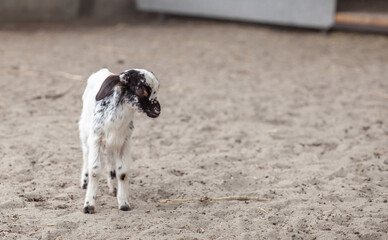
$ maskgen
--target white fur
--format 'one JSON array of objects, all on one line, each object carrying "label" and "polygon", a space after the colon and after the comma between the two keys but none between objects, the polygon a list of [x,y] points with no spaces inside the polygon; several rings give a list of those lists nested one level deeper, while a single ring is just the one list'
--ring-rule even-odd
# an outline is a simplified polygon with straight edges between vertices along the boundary
[{"label": "white fur", "polygon": [[[98,178],[102,175],[102,171],[106,168],[108,173],[115,172],[117,177],[118,182],[117,197],[119,209],[124,210],[129,210],[129,201],[128,182],[129,168],[131,161],[131,137],[133,129],[133,120],[136,107],[134,104],[119,104],[121,88],[115,86],[113,94],[105,99],[96,102],[95,98],[104,81],[109,76],[114,74],[107,69],[101,69],[89,77],[85,91],[82,97],[83,103],[83,107],[79,125],[80,137],[82,145],[83,155],[83,166],[81,178],[81,186],[87,186],[84,208],[85,213],[93,213],[95,208],[95,200],[98,187]],[[150,99],[156,99],[156,96],[159,84],[153,74],[143,69],[134,69],[144,74],[147,84],[152,88],[152,93]],[[108,177],[109,193],[115,194],[114,182],[109,173]],[[105,105],[100,104],[105,100]],[[119,77],[122,80],[123,73]]]}]

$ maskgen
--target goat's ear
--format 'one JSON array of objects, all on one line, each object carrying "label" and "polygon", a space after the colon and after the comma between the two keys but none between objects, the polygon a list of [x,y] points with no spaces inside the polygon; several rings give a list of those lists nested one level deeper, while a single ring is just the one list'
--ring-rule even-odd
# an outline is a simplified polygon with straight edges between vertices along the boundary
[{"label": "goat's ear", "polygon": [[107,77],[103,83],[99,91],[96,96],[96,101],[98,101],[108,96],[113,93],[113,91],[114,87],[120,84],[120,77],[117,75],[111,75]]}]

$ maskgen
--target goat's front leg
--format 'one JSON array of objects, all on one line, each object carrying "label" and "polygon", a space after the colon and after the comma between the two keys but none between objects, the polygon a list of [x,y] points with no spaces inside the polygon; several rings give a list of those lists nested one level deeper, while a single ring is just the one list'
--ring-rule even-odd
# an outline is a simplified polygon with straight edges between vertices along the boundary
[{"label": "goat's front leg", "polygon": [[120,156],[117,158],[116,163],[117,170],[116,170],[118,181],[118,188],[117,197],[119,209],[123,211],[126,211],[130,210],[129,199],[129,175],[130,165],[131,161],[130,146],[129,142],[125,142],[124,146],[122,147]]},{"label": "goat's front leg", "polygon": [[91,213],[91,214],[95,212],[95,203],[96,195],[98,187],[98,181],[102,171],[101,159],[102,155],[100,142],[100,138],[96,136],[91,136],[88,141],[89,150],[88,163],[88,168],[89,182],[87,188],[85,200],[84,207],[83,209],[84,213]]},{"label": "goat's front leg", "polygon": [[108,174],[107,181],[109,190],[109,194],[116,197],[117,195],[117,188],[115,187],[116,173],[116,167],[117,151],[115,151],[111,149],[111,150],[108,151],[107,158],[107,166]]}]

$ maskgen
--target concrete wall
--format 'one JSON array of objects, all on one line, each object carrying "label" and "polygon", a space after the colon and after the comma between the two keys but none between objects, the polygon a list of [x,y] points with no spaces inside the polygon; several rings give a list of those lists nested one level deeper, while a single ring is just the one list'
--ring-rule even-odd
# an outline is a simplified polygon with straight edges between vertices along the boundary
[{"label": "concrete wall", "polygon": [[17,21],[40,20],[68,20],[76,18],[78,15],[80,0],[0,0],[0,20],[5,21]]},{"label": "concrete wall", "polygon": [[81,17],[90,17],[100,19],[124,18],[132,16],[138,13],[133,0],[0,0],[0,21],[23,21],[56,20],[72,20]]},{"label": "concrete wall", "polygon": [[336,0],[137,0],[137,5],[140,10],[154,12],[207,17],[223,19],[248,21],[284,25],[290,25],[303,27],[320,28],[330,28],[334,23],[334,18],[336,6]]},{"label": "concrete wall", "polygon": [[113,19],[130,17],[134,15],[139,13],[136,8],[133,0],[81,0],[80,15],[83,17],[91,17],[99,19]]}]

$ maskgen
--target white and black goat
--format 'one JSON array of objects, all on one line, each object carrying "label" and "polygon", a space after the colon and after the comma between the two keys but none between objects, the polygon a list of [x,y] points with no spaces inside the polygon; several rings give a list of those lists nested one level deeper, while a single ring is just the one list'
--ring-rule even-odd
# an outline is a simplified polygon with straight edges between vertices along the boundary
[{"label": "white and black goat", "polygon": [[[125,211],[129,210],[129,204],[128,173],[131,160],[131,152],[130,148],[131,140],[131,135],[134,128],[133,123],[134,114],[136,110],[144,113],[151,118],[155,118],[159,116],[160,112],[160,105],[156,98],[159,85],[159,83],[153,73],[143,69],[133,69],[127,70],[119,75],[115,75],[107,69],[101,69],[89,77],[85,91],[82,97],[83,103],[83,107],[79,125],[80,137],[82,145],[83,155],[83,165],[81,179],[81,187],[87,190],[83,209],[84,213],[95,213],[95,200],[98,187],[98,179],[106,168],[108,175],[108,184],[110,194],[117,195],[119,209]],[[114,185],[114,181],[117,175],[118,186],[117,191]]]}]

